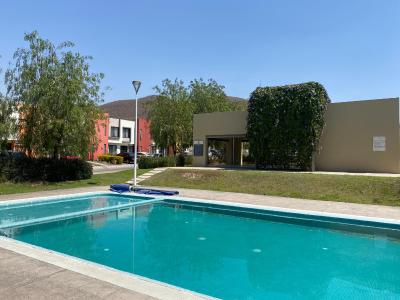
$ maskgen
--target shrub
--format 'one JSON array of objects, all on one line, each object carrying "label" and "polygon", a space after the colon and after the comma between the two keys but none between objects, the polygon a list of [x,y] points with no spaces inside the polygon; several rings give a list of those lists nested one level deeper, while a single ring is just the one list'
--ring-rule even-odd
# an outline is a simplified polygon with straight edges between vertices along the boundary
[{"label": "shrub", "polygon": [[184,154],[178,154],[180,155],[176,156],[176,166],[181,167],[183,167],[185,164],[185,158]]},{"label": "shrub", "polygon": [[327,106],[330,101],[326,91],[321,84],[314,82],[309,82],[301,84],[273,87],[257,88],[251,95],[249,100],[248,113],[247,135],[249,140],[250,148],[250,154],[255,160],[256,168],[293,169],[309,170],[311,168],[313,152],[316,150],[324,124],[324,116]]},{"label": "shrub", "polygon": [[162,167],[173,167],[176,165],[175,158],[173,157],[149,157],[143,156],[139,158],[138,159],[138,165],[140,169],[144,169]]},{"label": "shrub", "polygon": [[106,154],[104,155],[99,155],[98,158],[99,161],[102,161],[114,164],[122,164],[123,162],[123,157],[115,155]]},{"label": "shrub", "polygon": [[185,157],[185,166],[192,166],[193,158],[193,156],[192,155],[188,155],[186,156]]},{"label": "shrub", "polygon": [[0,179],[17,182],[32,181],[40,181],[57,182],[62,181],[87,179],[91,177],[93,173],[91,165],[86,161],[79,159],[59,159],[61,160],[45,158],[13,157],[0,157]]}]

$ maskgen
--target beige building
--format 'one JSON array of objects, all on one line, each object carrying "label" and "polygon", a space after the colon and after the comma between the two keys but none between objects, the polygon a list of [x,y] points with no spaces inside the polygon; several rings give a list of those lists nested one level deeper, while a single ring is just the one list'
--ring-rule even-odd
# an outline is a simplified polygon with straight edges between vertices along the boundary
[{"label": "beige building", "polygon": [[[326,122],[319,146],[315,154],[314,165],[315,170],[324,171],[374,172],[400,173],[400,121],[399,98],[333,103],[329,104],[326,114]],[[193,166],[207,166],[217,162],[226,165],[243,165],[247,152],[246,134],[247,112],[218,112],[194,115],[193,126],[194,153]]]}]

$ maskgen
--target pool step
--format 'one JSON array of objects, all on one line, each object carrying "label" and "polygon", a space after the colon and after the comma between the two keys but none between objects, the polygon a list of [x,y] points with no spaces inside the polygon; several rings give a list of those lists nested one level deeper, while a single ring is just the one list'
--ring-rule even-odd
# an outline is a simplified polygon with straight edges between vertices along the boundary
[{"label": "pool step", "polygon": [[[166,167],[162,167],[160,168],[156,168],[138,177],[137,178],[137,184],[138,184],[142,181],[147,179],[166,170],[167,169],[169,169]],[[128,181],[125,183],[132,184],[134,183],[133,179]]]}]

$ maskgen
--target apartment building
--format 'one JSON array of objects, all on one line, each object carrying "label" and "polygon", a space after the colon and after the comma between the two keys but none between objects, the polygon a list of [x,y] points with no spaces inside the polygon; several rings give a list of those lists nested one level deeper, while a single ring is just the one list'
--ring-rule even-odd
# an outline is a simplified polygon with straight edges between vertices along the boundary
[{"label": "apartment building", "polygon": [[134,152],[134,140],[135,122],[133,121],[114,118],[109,118],[109,126],[108,147],[109,151],[108,152],[112,154],[116,154],[122,152]]},{"label": "apartment building", "polygon": [[[135,108],[135,100],[130,99],[128,100],[119,100],[107,103],[101,106],[104,112],[108,113],[110,118],[109,127],[109,135],[108,142],[109,153],[116,154],[123,152],[134,152]],[[139,152],[154,153],[156,152],[155,144],[151,138],[150,127],[150,122],[147,115],[145,104],[154,99],[153,95],[148,97],[145,97],[138,100],[138,123],[136,128],[138,136],[137,141],[137,149]]]}]

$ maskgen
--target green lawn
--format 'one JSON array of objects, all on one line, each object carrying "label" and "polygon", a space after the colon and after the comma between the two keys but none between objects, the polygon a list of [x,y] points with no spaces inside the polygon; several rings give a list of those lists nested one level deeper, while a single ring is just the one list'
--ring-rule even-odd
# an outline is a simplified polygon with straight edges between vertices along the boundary
[{"label": "green lawn", "polygon": [[[133,170],[119,171],[121,172],[93,175],[91,179],[77,181],[73,181],[57,183],[16,183],[4,182],[0,183],[0,195],[20,193],[33,192],[48,190],[63,189],[96,186],[107,186],[114,183],[124,183],[129,180],[133,178]],[[151,169],[138,169],[138,176],[150,170]]]},{"label": "green lawn", "polygon": [[394,206],[400,206],[400,178],[355,176],[334,175],[312,174],[281,172],[258,171],[252,170],[188,170],[170,169],[162,173],[155,175],[140,183],[143,185],[188,188],[247,193],[253,194],[283,196],[299,198],[325,200],[371,204],[378,204]]}]

